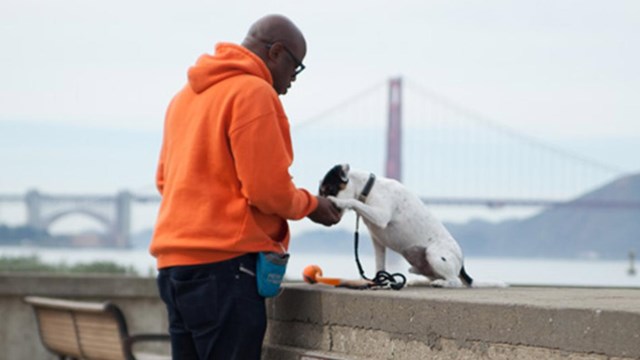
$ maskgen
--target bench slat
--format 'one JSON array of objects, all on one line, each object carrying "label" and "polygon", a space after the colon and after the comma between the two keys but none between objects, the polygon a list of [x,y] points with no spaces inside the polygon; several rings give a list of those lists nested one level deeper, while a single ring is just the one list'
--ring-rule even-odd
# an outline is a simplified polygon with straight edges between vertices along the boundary
[{"label": "bench slat", "polygon": [[122,343],[122,335],[119,329],[119,325],[112,314],[108,313],[106,314],[78,313],[76,316],[76,323],[80,336],[80,341],[85,354],[88,358],[98,358],[107,360],[116,359],[122,359],[124,351]]},{"label": "bench slat", "polygon": [[54,351],[68,354],[72,356],[80,356],[81,354],[71,312],[62,312],[58,310],[53,310],[44,308],[36,310],[38,315],[40,326],[41,338],[46,347]]}]

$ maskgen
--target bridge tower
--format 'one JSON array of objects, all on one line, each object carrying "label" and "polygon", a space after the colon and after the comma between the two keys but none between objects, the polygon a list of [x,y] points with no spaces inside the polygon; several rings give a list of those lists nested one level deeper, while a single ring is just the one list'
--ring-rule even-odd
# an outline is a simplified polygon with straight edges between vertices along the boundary
[{"label": "bridge tower", "polygon": [[113,230],[113,241],[115,246],[119,248],[126,248],[130,247],[131,215],[131,204],[133,196],[129,191],[120,191],[115,198],[115,219],[114,223],[115,227]]},{"label": "bridge tower", "polygon": [[402,151],[401,153],[402,142],[402,77],[397,77],[389,80],[388,122],[387,137],[387,146],[385,170],[385,176],[402,182]]},{"label": "bridge tower", "polygon": [[31,190],[25,195],[25,200],[27,211],[27,224],[31,227],[39,229],[43,228],[43,223],[41,213],[42,202],[42,198],[39,192],[35,190]]}]

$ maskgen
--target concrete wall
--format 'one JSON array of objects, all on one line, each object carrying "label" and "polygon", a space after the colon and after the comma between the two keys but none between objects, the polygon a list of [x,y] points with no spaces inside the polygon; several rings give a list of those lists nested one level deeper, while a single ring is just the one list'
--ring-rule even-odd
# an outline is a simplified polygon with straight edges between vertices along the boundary
[{"label": "concrete wall", "polygon": [[[287,284],[282,295],[268,302],[269,327],[265,345],[264,360],[315,359],[501,359],[534,359],[607,360],[640,359],[640,289],[528,288],[484,289],[454,289],[406,288],[401,291],[362,291],[332,288],[321,285]],[[154,279],[99,276],[59,276],[0,274],[0,360],[51,359],[40,343],[32,309],[21,301],[25,295],[41,295],[84,300],[110,300],[122,307],[132,333],[166,331],[167,326],[164,306],[158,296]]]},{"label": "concrete wall", "polygon": [[456,289],[406,288],[401,291],[362,291],[330,288],[319,285],[288,285],[286,292],[269,304],[270,323],[266,349],[269,358],[288,360],[305,356],[309,359],[540,359],[604,360],[640,359],[640,289],[518,288],[494,289]]}]

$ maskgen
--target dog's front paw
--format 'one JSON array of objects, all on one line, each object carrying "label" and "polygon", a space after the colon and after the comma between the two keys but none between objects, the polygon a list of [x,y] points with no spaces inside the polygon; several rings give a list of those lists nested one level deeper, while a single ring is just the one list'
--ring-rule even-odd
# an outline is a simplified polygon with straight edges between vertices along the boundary
[{"label": "dog's front paw", "polygon": [[349,200],[350,199],[340,199],[334,196],[328,196],[327,198],[332,202],[333,202],[335,206],[339,208],[344,210],[347,209],[352,209],[353,206],[351,204]]}]

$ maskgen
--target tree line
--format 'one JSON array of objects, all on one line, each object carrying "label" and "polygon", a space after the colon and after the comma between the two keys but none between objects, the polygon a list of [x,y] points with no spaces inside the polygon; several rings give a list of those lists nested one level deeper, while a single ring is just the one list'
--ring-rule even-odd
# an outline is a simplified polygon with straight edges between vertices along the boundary
[{"label": "tree line", "polygon": [[46,230],[40,229],[27,225],[22,225],[13,227],[8,225],[0,224],[0,244],[8,245],[13,244],[19,244],[24,241],[37,242],[51,238],[50,234]]}]

